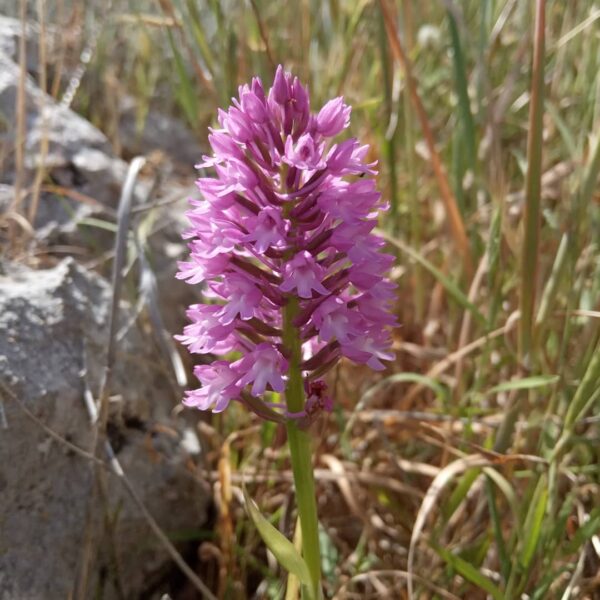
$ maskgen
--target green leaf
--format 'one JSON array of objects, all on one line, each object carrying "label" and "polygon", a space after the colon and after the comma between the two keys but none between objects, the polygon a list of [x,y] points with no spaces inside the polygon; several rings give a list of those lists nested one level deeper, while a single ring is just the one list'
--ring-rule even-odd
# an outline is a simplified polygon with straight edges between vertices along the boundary
[{"label": "green leaf", "polygon": [[548,99],[544,101],[545,108],[553,121],[567,149],[568,153],[572,156],[577,156],[579,153],[577,149],[577,145],[570,130],[568,125],[563,118],[560,111],[553,102]]},{"label": "green leaf", "polygon": [[446,562],[459,573],[462,577],[485,591],[492,596],[494,600],[503,600],[504,597],[501,590],[488,578],[484,576],[481,572],[467,561],[443,548],[432,543],[432,547],[440,556]]},{"label": "green leaf", "polygon": [[464,500],[471,487],[478,477],[481,472],[482,471],[478,468],[466,470],[462,476],[457,486],[451,495],[445,507],[444,514],[445,519],[449,520],[456,510]]},{"label": "green leaf", "polygon": [[202,20],[196,3],[191,0],[187,0],[186,4],[189,12],[189,24],[193,34],[193,38],[203,58],[207,68],[214,77],[215,71],[215,59],[208,42],[202,24]]},{"label": "green leaf", "polygon": [[559,380],[559,376],[547,376],[541,375],[539,376],[533,376],[514,380],[500,384],[492,388],[487,392],[488,394],[503,392],[517,390],[530,389],[542,387],[554,384]]},{"label": "green leaf", "polygon": [[475,127],[470,105],[468,90],[468,78],[465,60],[461,44],[461,38],[456,20],[452,9],[448,8],[447,11],[453,55],[455,85],[458,101],[458,110],[460,121],[463,131],[464,145],[469,163],[469,168],[475,172],[476,168],[476,144]]},{"label": "green leaf", "polygon": [[92,217],[88,217],[81,219],[78,223],[79,226],[86,226],[93,227],[116,233],[118,228],[116,223],[111,222],[96,218]]},{"label": "green leaf", "polygon": [[565,426],[567,431],[572,428],[579,418],[581,418],[593,405],[596,402],[599,389],[597,384],[600,379],[600,339],[598,342],[591,359],[588,364],[584,376],[579,385],[572,400],[569,405],[565,419]]},{"label": "green leaf", "polygon": [[167,30],[169,44],[173,53],[175,64],[175,69],[179,85],[177,92],[177,98],[188,120],[192,126],[197,125],[197,98],[192,81],[186,70],[183,58],[178,49],[171,31]]},{"label": "green leaf", "polygon": [[544,145],[543,134],[544,100],[545,34],[545,1],[536,0],[535,4],[534,49],[531,79],[527,152],[527,164],[525,190],[525,203],[522,245],[521,249],[520,290],[519,294],[521,318],[519,324],[519,355],[522,359],[528,356],[532,350],[533,316],[536,293],[536,274],[538,270],[540,258],[540,240],[542,172],[542,157]]},{"label": "green leaf", "polygon": [[[509,578],[511,567],[511,562],[507,551],[502,529],[502,525],[497,505],[495,493],[491,479],[489,475],[485,482],[486,491],[493,535],[495,540],[498,556],[500,562],[502,578],[506,582]],[[493,471],[493,469],[488,470]]]},{"label": "green leaf", "polygon": [[248,495],[245,487],[243,491],[246,505],[249,515],[259,532],[262,539],[281,565],[289,572],[295,575],[303,585],[311,587],[311,580],[307,565],[295,546],[279,531],[265,519],[254,502]]},{"label": "green leaf", "polygon": [[525,521],[522,531],[524,542],[520,554],[519,560],[521,565],[526,569],[528,568],[534,555],[541,532],[543,520],[545,514],[548,497],[547,477],[543,474],[539,480],[534,493]]}]

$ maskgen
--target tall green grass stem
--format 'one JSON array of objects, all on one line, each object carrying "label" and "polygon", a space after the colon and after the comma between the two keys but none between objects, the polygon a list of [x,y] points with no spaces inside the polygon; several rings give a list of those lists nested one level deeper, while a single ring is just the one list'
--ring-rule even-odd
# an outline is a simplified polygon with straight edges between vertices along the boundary
[{"label": "tall green grass stem", "polygon": [[[415,156],[415,144],[414,119],[413,109],[408,90],[404,88],[403,95],[403,103],[405,134],[404,139],[404,149],[408,179],[408,204],[410,208],[410,239],[412,248],[422,248],[423,228],[421,214],[421,209],[417,186],[417,172]],[[413,267],[414,277],[414,290],[415,312],[417,322],[421,323],[425,316],[425,289],[423,268],[416,262]],[[413,19],[411,3],[403,2],[404,30],[408,54],[411,54],[414,44]]]},{"label": "tall green grass stem", "polygon": [[382,127],[384,152],[388,168],[390,199],[391,231],[395,234],[399,231],[398,212],[398,206],[399,202],[398,198],[396,144],[395,134],[396,126],[392,123],[394,107],[392,72],[390,63],[389,50],[386,40],[385,25],[383,14],[379,11],[381,67],[383,71],[385,123]]},{"label": "tall green grass stem", "polygon": [[477,167],[477,159],[475,125],[469,99],[467,73],[464,53],[462,49],[460,34],[457,22],[454,13],[455,8],[448,7],[447,11],[450,34],[453,53],[453,62],[455,83],[455,87],[458,99],[458,109],[468,167],[475,174]]},{"label": "tall green grass stem", "polygon": [[[522,367],[531,367],[533,312],[535,303],[539,248],[542,160],[542,133],[545,39],[545,0],[537,0],[534,31],[534,45],[527,154],[526,197],[524,221],[524,234],[521,258],[520,305],[521,318],[519,325],[519,360]],[[505,452],[511,444],[523,397],[518,391],[511,399],[503,421],[498,432],[494,446],[495,452]]]},{"label": "tall green grass stem", "polygon": [[520,301],[521,318],[519,333],[519,355],[521,363],[529,365],[531,361],[533,315],[535,301],[539,251],[540,210],[541,198],[543,109],[545,37],[545,0],[537,0],[534,36],[534,45],[527,153],[526,198],[524,221],[524,235],[521,259],[521,278]]}]

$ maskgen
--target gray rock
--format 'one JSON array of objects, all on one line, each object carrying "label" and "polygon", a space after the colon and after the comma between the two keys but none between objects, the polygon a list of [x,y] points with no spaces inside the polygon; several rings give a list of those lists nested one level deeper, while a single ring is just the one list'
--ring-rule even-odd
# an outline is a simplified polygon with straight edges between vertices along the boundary
[{"label": "gray rock", "polygon": [[[82,238],[72,234],[77,232],[79,222],[86,217],[116,207],[127,170],[127,163],[113,155],[108,139],[100,130],[71,110],[55,102],[51,97],[40,90],[28,74],[25,78],[26,99],[25,103],[26,123],[25,152],[25,181],[31,184],[42,161],[40,150],[42,138],[48,140],[48,151],[43,160],[45,179],[50,178],[57,187],[69,190],[71,194],[61,195],[56,193],[42,192],[38,206],[34,226],[38,239],[48,244],[81,244]],[[12,185],[15,177],[15,164],[14,147],[17,134],[15,126],[15,106],[20,73],[18,65],[0,52],[0,156],[4,157],[3,168],[0,172],[0,184]],[[150,184],[141,179],[135,185],[136,203],[146,197]],[[24,208],[27,212],[32,195],[27,195]],[[88,198],[88,203],[75,199],[74,194]]]},{"label": "gray rock", "polygon": [[[81,268],[69,258],[53,268],[35,271],[9,263],[0,270],[0,378],[41,421],[60,435],[88,450],[92,443],[92,432],[84,406],[82,369],[87,366],[93,390],[97,391],[106,342],[110,287],[107,282]],[[0,430],[0,600],[49,600],[68,597],[76,581],[83,545],[85,523],[94,477],[89,463],[52,439],[0,390],[7,427]],[[207,493],[182,465],[189,458],[181,446],[181,426],[170,418],[172,407],[178,400],[170,388],[152,344],[134,327],[121,339],[112,388],[111,429],[119,460],[160,525],[168,532],[197,529],[205,518]],[[109,495],[112,513],[118,515],[114,544],[126,597],[137,598],[160,571],[168,567],[170,561],[115,477],[109,477]],[[112,572],[104,552],[93,564],[92,583],[97,582],[100,572]],[[103,598],[115,597],[109,581]],[[123,306],[123,322],[131,315],[128,306]]]},{"label": "gray rock", "polygon": [[[33,224],[36,239],[46,244],[60,244],[71,245],[82,244],[84,236],[80,235],[79,229],[84,219],[97,213],[98,209],[69,197],[42,191]],[[15,186],[0,183],[0,213],[8,210],[12,204],[15,196]],[[25,205],[25,209],[29,209],[29,200]]]},{"label": "gray rock", "polygon": [[[14,61],[18,60],[18,42],[21,36],[22,30],[21,24],[18,19],[0,15],[0,53],[2,53]],[[30,28],[26,25],[26,33],[28,39]],[[4,8],[0,4],[0,9]]]},{"label": "gray rock", "polygon": [[[71,110],[55,102],[53,98],[41,91],[27,74],[25,78],[25,112],[26,118],[25,163],[27,181],[31,181],[41,161],[40,146],[43,137],[48,141],[48,152],[43,161],[46,171],[57,184],[74,189],[102,203],[115,206],[117,202],[120,188],[127,169],[126,163],[112,155],[110,144],[105,135],[90,123]],[[17,134],[15,110],[20,73],[18,65],[0,52],[0,121],[4,124],[0,128],[0,144],[7,156],[0,179],[1,183],[12,183],[14,179],[14,148]]]},{"label": "gray rock", "polygon": [[170,158],[181,173],[195,173],[194,166],[200,162],[204,152],[192,132],[191,128],[175,118],[151,109],[146,116],[143,125],[139,127],[136,112],[136,104],[134,98],[126,97],[122,102],[119,123],[119,139],[126,155],[147,154],[152,151],[161,151]]},{"label": "gray rock", "polygon": [[[8,11],[0,1],[0,53],[2,53],[15,62],[18,62],[18,51],[19,43],[22,33],[22,28],[20,20],[16,18],[5,16]],[[40,34],[39,27],[31,22],[25,24],[26,54],[26,66],[29,73],[38,72],[39,44],[38,42]],[[48,56],[53,57],[56,42],[59,38],[56,29],[51,26],[47,26],[45,33],[46,52]]]}]

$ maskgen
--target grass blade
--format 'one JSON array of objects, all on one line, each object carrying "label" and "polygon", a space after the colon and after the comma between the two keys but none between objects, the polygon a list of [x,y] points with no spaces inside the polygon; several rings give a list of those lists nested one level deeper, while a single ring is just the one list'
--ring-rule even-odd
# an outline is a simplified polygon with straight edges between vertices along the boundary
[{"label": "grass blade", "polygon": [[483,575],[480,571],[467,561],[445,549],[433,543],[431,545],[440,556],[465,579],[487,592],[495,600],[503,600],[504,596],[502,592],[490,579]]},{"label": "grass blade", "polygon": [[[562,236],[550,274],[543,292],[535,322],[536,328],[535,333],[538,338],[545,321],[552,310],[564,277],[569,271],[567,265],[573,265],[580,255],[581,240],[584,236],[580,232],[582,223],[586,220],[582,217],[584,210],[590,206],[600,170],[600,131],[592,139],[589,159],[585,168],[575,197],[575,201],[571,213],[571,220],[572,226]],[[571,271],[576,270],[572,266]]]},{"label": "grass blade", "polygon": [[559,376],[549,375],[540,375],[538,376],[534,376],[517,379],[500,384],[492,388],[487,392],[490,394],[518,390],[533,389],[546,386],[551,385],[559,381]]},{"label": "grass blade", "polygon": [[431,483],[418,511],[412,531],[408,555],[407,574],[407,583],[409,600],[414,600],[413,579],[415,553],[417,544],[420,538],[428,516],[438,502],[439,497],[444,489],[456,476],[465,471],[474,468],[489,466],[491,461],[481,455],[477,454],[473,454],[467,457],[459,459],[449,464],[441,470]]},{"label": "grass blade", "polygon": [[447,174],[435,145],[433,133],[424,107],[417,90],[416,80],[413,75],[410,61],[403,48],[396,30],[392,16],[386,0],[379,0],[384,19],[385,27],[392,51],[396,59],[405,72],[406,84],[419,121],[421,126],[443,202],[448,216],[455,243],[462,257],[464,268],[469,275],[472,271],[472,263],[469,244],[464,223],[455,198],[448,182]]},{"label": "grass blade", "polygon": [[380,11],[379,18],[380,34],[379,38],[380,44],[381,68],[383,73],[384,93],[383,99],[385,120],[381,127],[383,135],[383,153],[386,159],[389,177],[390,197],[390,215],[392,223],[390,229],[395,235],[398,231],[399,227],[398,218],[398,212],[399,206],[396,163],[396,127],[392,122],[394,101],[392,89],[392,81],[393,71],[390,64],[388,47],[386,43],[385,32],[385,25],[383,13]]},{"label": "grass blade", "polygon": [[573,427],[593,396],[600,388],[600,339],[589,363],[584,376],[569,406],[565,420],[565,428],[568,429]]},{"label": "grass blade", "polygon": [[566,232],[562,237],[558,247],[550,275],[544,288],[536,317],[536,334],[539,334],[539,329],[544,323],[550,313],[550,308],[553,304],[558,292],[565,269],[570,236]]},{"label": "grass blade", "polygon": [[138,234],[136,230],[134,240],[137,250],[140,268],[140,277],[139,284],[140,296],[144,299],[158,344],[166,360],[170,363],[178,385],[184,389],[188,384],[187,375],[181,357],[178,352],[173,340],[164,323],[159,303],[159,297],[158,286],[154,272],[151,268]]},{"label": "grass blade", "polygon": [[266,54],[272,69],[275,70],[277,64],[272,52],[268,34],[268,28],[266,27],[258,6],[256,0],[250,0],[250,2],[257,24],[261,38],[265,47]]},{"label": "grass blade", "polygon": [[482,325],[486,325],[487,321],[483,315],[479,310],[467,297],[456,284],[419,253],[401,241],[392,237],[383,231],[376,232],[383,237],[386,241],[406,254],[422,266],[434,276],[444,287],[450,296],[463,308],[470,311]]},{"label": "grass blade", "polygon": [[475,126],[470,104],[468,92],[468,81],[465,60],[461,44],[457,22],[453,12],[457,9],[454,5],[450,5],[447,10],[453,55],[453,61],[456,93],[458,98],[458,107],[468,163],[471,170],[475,175],[476,167],[476,145]]},{"label": "grass blade", "polygon": [[503,530],[503,526],[496,498],[496,487],[500,490],[505,497],[512,512],[514,523],[518,523],[519,511],[515,492],[509,481],[493,468],[484,468],[484,472],[486,476],[485,486],[493,534],[495,539],[502,576],[506,583],[510,575],[511,567],[511,562],[504,538]]},{"label": "grass blade", "polygon": [[[408,91],[406,88],[403,92],[404,136],[404,150],[406,159],[406,169],[408,177],[407,203],[410,211],[410,242],[412,247],[421,248],[423,235],[422,233],[423,227],[417,181],[414,122],[413,109]],[[423,270],[417,262],[414,266],[414,292],[415,314],[418,322],[422,322],[425,314],[425,294]],[[412,6],[410,2],[403,2],[404,34],[408,53],[411,54],[414,44],[413,21]]]},{"label": "grass blade", "polygon": [[189,23],[192,31],[195,42],[200,52],[208,70],[214,78],[216,60],[213,54],[205,34],[202,24],[200,13],[196,4],[191,0],[187,0],[186,4],[189,13],[190,19]]},{"label": "grass blade", "polygon": [[167,30],[168,39],[174,57],[176,74],[179,82],[179,86],[177,98],[189,122],[192,126],[196,126],[198,119],[198,105],[197,96],[192,82],[186,70],[182,56],[178,49],[172,34],[170,30]]},{"label": "grass blade", "polygon": [[452,516],[463,501],[467,495],[472,486],[478,478],[481,472],[480,468],[476,468],[468,470],[464,473],[450,497],[446,503],[444,516],[447,522]]},{"label": "grass blade", "polygon": [[521,318],[519,332],[519,355],[522,363],[530,363],[533,317],[536,291],[535,287],[538,272],[542,158],[542,135],[544,103],[543,99],[544,83],[545,33],[545,0],[536,0],[536,9],[533,62],[527,152],[526,199],[524,221],[524,235],[521,259],[521,273],[520,302]]},{"label": "grass blade", "polygon": [[538,481],[522,531],[524,542],[519,558],[519,563],[525,570],[529,569],[530,564],[536,550],[542,529],[542,525],[546,509],[548,498],[548,493],[547,478],[544,474]]},{"label": "grass blade", "polygon": [[597,190],[596,185],[600,171],[600,131],[596,131],[591,151],[591,157],[586,167],[580,191],[577,195],[575,210],[576,221],[579,222],[581,218],[581,211],[585,209],[590,204],[595,190]]}]

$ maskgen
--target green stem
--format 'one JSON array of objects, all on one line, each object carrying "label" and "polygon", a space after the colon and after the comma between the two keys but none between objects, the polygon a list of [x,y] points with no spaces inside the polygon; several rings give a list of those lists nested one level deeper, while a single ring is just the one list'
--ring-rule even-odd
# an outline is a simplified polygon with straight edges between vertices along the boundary
[{"label": "green stem", "polygon": [[[403,102],[405,133],[404,138],[405,142],[404,151],[406,158],[406,168],[408,175],[408,202],[410,209],[410,240],[412,248],[419,248],[423,245],[422,240],[422,222],[417,180],[417,168],[415,158],[414,114],[408,90],[404,89],[403,94]],[[413,266],[414,280],[414,298],[416,318],[418,323],[422,323],[424,319],[426,298],[424,283],[424,271],[421,265],[415,262]],[[413,23],[412,8],[410,3],[404,1],[404,30],[407,47],[407,52],[411,53],[414,45],[413,38]]]},{"label": "green stem", "polygon": [[[311,576],[312,586],[310,597],[317,600],[321,597],[321,575],[317,509],[311,450],[311,439],[307,432],[300,429],[295,419],[289,419],[287,423],[287,431],[302,537],[302,553]],[[304,410],[305,398],[300,364],[302,359],[301,346],[298,330],[294,325],[293,321],[298,312],[298,299],[290,298],[284,310],[284,320],[283,341],[289,353],[289,379],[286,389],[286,397],[287,411],[296,413]]]},{"label": "green stem", "polygon": [[536,0],[536,9],[534,39],[534,49],[527,149],[526,200],[524,218],[524,237],[521,260],[521,279],[520,302],[521,319],[519,325],[519,356],[521,364],[531,368],[533,362],[532,343],[533,319],[539,258],[539,236],[540,232],[542,156],[543,142],[543,108],[545,43],[545,0]]}]

